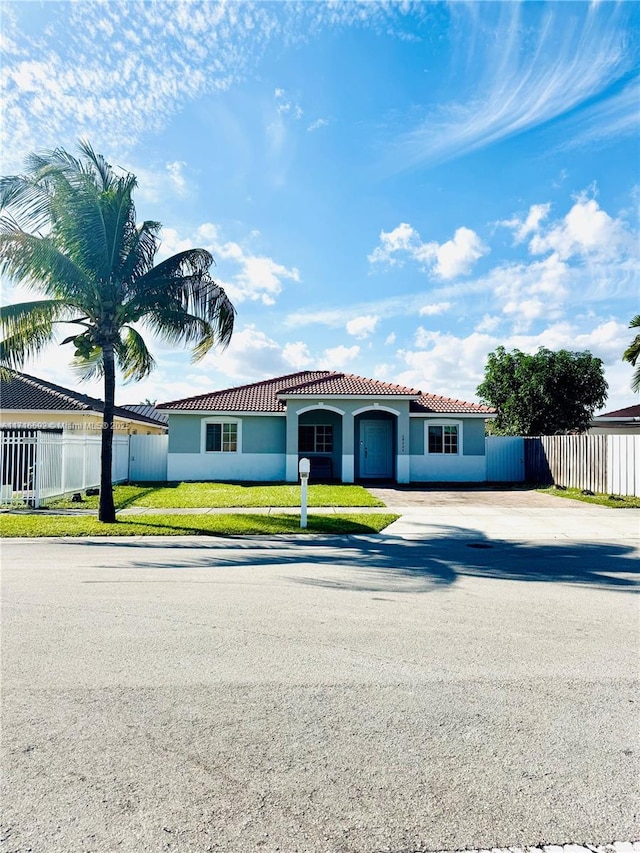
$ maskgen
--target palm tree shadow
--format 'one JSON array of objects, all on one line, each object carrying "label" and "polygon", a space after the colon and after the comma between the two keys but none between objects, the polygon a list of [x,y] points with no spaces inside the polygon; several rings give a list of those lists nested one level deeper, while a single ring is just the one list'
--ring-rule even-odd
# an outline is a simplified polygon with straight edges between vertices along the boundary
[{"label": "palm tree shadow", "polygon": [[[286,579],[293,583],[345,591],[401,593],[430,592],[452,586],[462,576],[525,582],[569,584],[584,587],[634,592],[638,584],[639,565],[635,548],[631,545],[600,542],[577,543],[560,540],[556,542],[515,541],[489,538],[479,531],[444,525],[431,538],[415,540],[383,535],[317,536],[300,539],[287,535],[224,537],[197,541],[177,539],[169,542],[147,540],[112,542],[85,540],[76,546],[94,549],[104,546],[126,549],[132,558],[123,565],[135,570],[149,569],[172,570],[206,569],[214,572],[218,569],[279,566],[286,570]],[[291,574],[290,568],[306,568]],[[96,568],[105,568],[90,560]]]}]

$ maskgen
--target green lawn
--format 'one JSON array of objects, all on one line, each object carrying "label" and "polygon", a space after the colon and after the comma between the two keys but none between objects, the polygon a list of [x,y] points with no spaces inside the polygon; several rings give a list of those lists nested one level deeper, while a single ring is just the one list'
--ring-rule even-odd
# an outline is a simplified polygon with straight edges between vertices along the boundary
[{"label": "green lawn", "polygon": [[[133,506],[159,508],[208,508],[263,507],[294,507],[300,505],[300,486],[284,484],[270,485],[249,485],[203,482],[182,482],[163,484],[118,485],[114,487],[114,501],[117,510]],[[351,507],[384,506],[383,502],[375,498],[359,485],[309,485],[308,490],[308,506]],[[82,504],[72,503],[70,498],[49,500],[46,505],[50,508],[83,508],[90,509],[98,507],[98,497],[83,498]]]},{"label": "green lawn", "polygon": [[285,514],[275,515],[250,514],[130,516],[113,524],[102,524],[93,516],[40,515],[37,511],[32,513],[0,513],[0,536],[5,537],[40,537],[93,536],[208,535],[216,536],[237,535],[321,533],[336,534],[377,533],[399,517],[393,514],[379,514],[309,515],[307,529],[301,530],[299,516]]},{"label": "green lawn", "polygon": [[553,485],[552,487],[537,489],[540,493],[552,495],[559,497],[582,501],[588,503],[620,509],[625,508],[640,508],[640,498],[631,496],[604,495],[604,494],[587,495],[583,494],[581,490],[573,488],[560,489]]}]

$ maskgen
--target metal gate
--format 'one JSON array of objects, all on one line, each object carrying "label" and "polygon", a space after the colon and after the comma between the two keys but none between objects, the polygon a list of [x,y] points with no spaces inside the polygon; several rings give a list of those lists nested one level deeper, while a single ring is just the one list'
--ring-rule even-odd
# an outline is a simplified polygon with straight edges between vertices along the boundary
[{"label": "metal gate", "polygon": [[129,446],[129,480],[132,482],[167,481],[168,435],[131,435]]},{"label": "metal gate", "polygon": [[486,456],[487,470],[486,479],[490,482],[523,482],[525,478],[525,468],[524,439],[519,436],[487,436],[486,441]]}]

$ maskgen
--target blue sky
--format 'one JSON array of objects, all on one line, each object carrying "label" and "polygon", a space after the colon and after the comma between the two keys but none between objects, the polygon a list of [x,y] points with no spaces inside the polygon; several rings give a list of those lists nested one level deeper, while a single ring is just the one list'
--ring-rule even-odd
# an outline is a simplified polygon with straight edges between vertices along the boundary
[{"label": "blue sky", "polygon": [[[475,401],[487,354],[496,347],[587,349],[603,359],[610,388],[607,410],[638,402],[630,390],[632,369],[620,356],[633,336],[627,325],[640,308],[638,233],[639,4],[615,3],[247,3],[109,2],[2,3],[3,93],[3,175],[19,172],[26,152],[89,140],[109,161],[138,175],[137,214],[164,223],[161,257],[188,246],[205,246],[216,256],[215,276],[233,298],[238,314],[232,346],[192,366],[187,353],[154,343],[157,370],[142,383],[118,387],[117,402],[165,401],[308,368],[337,369],[408,385],[429,392]],[[74,388],[68,348],[54,347],[27,371]],[[4,301],[20,301],[25,292],[4,282]],[[100,385],[86,385],[85,392],[100,394]]]}]

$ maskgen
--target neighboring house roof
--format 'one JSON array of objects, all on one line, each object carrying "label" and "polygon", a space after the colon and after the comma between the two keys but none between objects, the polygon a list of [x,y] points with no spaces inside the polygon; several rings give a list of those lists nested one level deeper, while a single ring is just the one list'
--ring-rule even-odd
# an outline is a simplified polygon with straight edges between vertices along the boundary
[{"label": "neighboring house roof", "polygon": [[636,419],[640,418],[640,404],[634,405],[602,414],[593,419],[595,421],[602,419]]},{"label": "neighboring house roof", "polygon": [[[5,411],[93,412],[102,414],[104,407],[103,401],[76,392],[38,378],[14,371],[9,371],[9,378],[0,377],[0,410]],[[113,413],[118,417],[159,426],[157,419],[133,412],[123,407],[116,406]]]},{"label": "neighboring house roof", "polygon": [[419,390],[381,381],[335,371],[304,371],[268,380],[160,404],[156,408],[176,411],[285,413],[287,398],[304,396],[315,397],[405,397],[411,400],[410,411],[418,413],[428,413],[493,414],[494,409],[481,405],[429,394],[423,395]]},{"label": "neighboring house roof", "polygon": [[124,404],[122,408],[134,413],[148,418],[154,421],[160,425],[166,426],[168,422],[168,415],[162,412],[157,411],[155,405],[145,404]]}]

